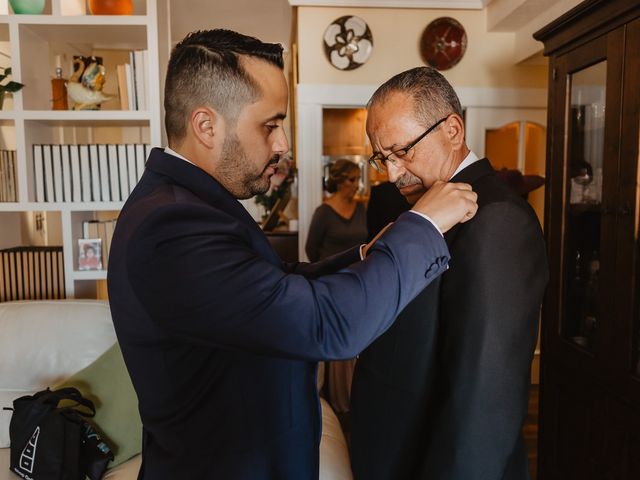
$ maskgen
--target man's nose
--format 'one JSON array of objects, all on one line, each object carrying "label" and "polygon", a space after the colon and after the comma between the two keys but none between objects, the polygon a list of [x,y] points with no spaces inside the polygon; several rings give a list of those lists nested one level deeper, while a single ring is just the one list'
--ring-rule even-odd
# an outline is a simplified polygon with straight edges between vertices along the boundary
[{"label": "man's nose", "polygon": [[279,134],[276,138],[272,146],[273,152],[282,155],[286,154],[289,150],[289,143],[283,128],[279,128]]},{"label": "man's nose", "polygon": [[404,168],[396,162],[387,161],[386,164],[388,176],[391,183],[395,183],[404,173]]}]

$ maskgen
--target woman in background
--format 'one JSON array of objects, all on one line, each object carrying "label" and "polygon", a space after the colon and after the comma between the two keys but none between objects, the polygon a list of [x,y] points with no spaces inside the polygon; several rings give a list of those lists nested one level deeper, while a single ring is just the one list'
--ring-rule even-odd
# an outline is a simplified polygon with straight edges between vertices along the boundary
[{"label": "woman in background", "polygon": [[329,177],[326,183],[326,189],[331,195],[314,212],[310,226],[305,250],[310,261],[314,262],[343,251],[349,248],[366,242],[367,237],[366,212],[363,204],[354,199],[359,187],[360,170],[357,164],[345,159],[339,159],[329,166]]},{"label": "woman in background", "polygon": [[[360,172],[358,165],[346,159],[339,159],[330,165],[326,190],[331,194],[314,212],[310,226],[305,250],[310,261],[317,261],[355,246],[367,243],[367,230],[366,211],[363,203],[355,201],[355,196],[359,188]],[[347,420],[346,415],[349,411],[351,382],[355,360],[334,361],[328,364],[325,386],[328,399],[334,410],[338,415],[344,427]]]}]

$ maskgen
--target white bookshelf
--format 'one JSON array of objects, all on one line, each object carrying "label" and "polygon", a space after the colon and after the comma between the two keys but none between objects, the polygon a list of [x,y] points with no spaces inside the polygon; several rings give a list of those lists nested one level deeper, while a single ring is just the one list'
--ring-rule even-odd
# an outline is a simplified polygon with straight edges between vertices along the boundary
[{"label": "white bookshelf", "polygon": [[[13,79],[27,85],[19,92],[15,93],[0,112],[0,128],[2,129],[4,148],[11,143],[16,151],[17,188],[18,202],[0,203],[0,225],[3,215],[22,212],[59,212],[59,225],[64,255],[65,285],[67,297],[74,298],[77,292],[92,291],[85,285],[106,278],[106,265],[99,271],[77,271],[77,243],[83,219],[98,219],[105,212],[117,213],[125,202],[35,202],[33,167],[33,144],[149,143],[152,147],[164,145],[161,83],[170,49],[168,17],[168,0],[134,0],[134,14],[130,16],[78,15],[62,15],[75,0],[49,0],[42,15],[0,15],[0,42],[8,42]],[[64,55],[69,60],[74,55],[98,55],[107,57],[100,52],[127,51],[148,49],[148,61],[146,69],[148,109],[144,111],[131,111],[119,110],[119,102],[111,102],[110,109],[94,111],[51,111],[51,79],[54,75],[55,55]],[[103,91],[117,95],[117,70],[107,68],[107,82]],[[63,74],[67,79],[71,74],[69,61]],[[4,231],[0,226],[0,241]]]}]

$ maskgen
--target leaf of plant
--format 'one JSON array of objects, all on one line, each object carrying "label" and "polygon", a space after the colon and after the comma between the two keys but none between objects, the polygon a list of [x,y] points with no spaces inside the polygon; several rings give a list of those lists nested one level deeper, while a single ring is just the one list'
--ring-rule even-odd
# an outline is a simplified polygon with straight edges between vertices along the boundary
[{"label": "leaf of plant", "polygon": [[20,83],[12,81],[11,81],[6,85],[4,87],[4,91],[7,92],[13,93],[18,91],[24,87],[24,85]]}]

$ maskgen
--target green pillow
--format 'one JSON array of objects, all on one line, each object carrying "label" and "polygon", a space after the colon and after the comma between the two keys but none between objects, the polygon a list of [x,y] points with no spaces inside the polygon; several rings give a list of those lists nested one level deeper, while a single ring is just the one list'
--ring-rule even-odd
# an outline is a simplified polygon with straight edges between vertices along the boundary
[{"label": "green pillow", "polygon": [[71,377],[61,384],[51,388],[75,387],[87,398],[94,402],[96,409],[96,416],[89,420],[95,424],[111,448],[115,457],[109,468],[115,467],[141,452],[142,442],[142,425],[138,410],[138,401],[122,356],[120,345],[117,342],[91,364]]}]

